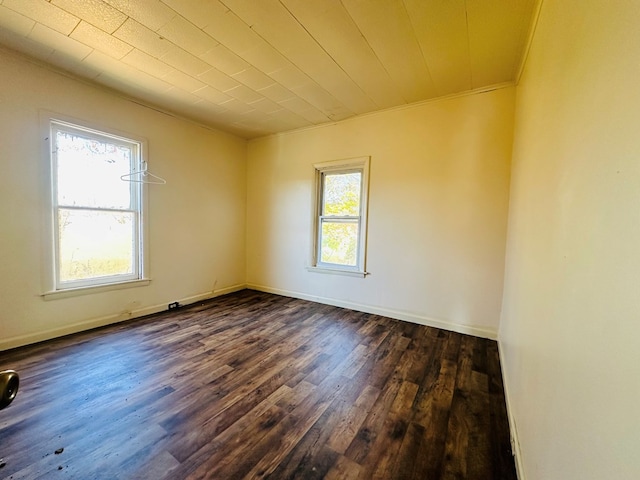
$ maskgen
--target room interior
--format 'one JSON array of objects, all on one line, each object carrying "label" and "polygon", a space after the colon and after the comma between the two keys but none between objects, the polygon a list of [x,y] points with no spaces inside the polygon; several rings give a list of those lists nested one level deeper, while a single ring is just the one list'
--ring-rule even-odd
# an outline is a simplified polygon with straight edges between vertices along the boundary
[{"label": "room interior", "polygon": [[[0,0],[0,90],[2,231],[0,257],[5,275],[1,281],[0,350],[6,350],[166,310],[169,303],[191,304],[247,289],[339,307],[497,341],[518,479],[639,478],[640,416],[633,414],[640,394],[638,334],[640,262],[640,181],[639,142],[640,103],[635,80],[640,72],[640,4],[628,1],[569,0],[420,2],[416,0],[255,2],[235,0],[208,2],[165,0],[124,1]],[[168,183],[148,188],[149,283],[133,288],[50,296],[46,277],[52,241],[46,233],[47,159],[42,122],[51,113],[147,138],[150,169]],[[310,272],[315,163],[363,156],[370,158],[366,278]]]}]

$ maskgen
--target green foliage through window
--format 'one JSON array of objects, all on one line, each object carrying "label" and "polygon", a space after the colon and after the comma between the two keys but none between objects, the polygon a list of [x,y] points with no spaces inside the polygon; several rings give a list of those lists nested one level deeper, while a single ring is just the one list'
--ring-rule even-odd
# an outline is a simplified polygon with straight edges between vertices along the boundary
[{"label": "green foliage through window", "polygon": [[352,172],[354,173],[324,174],[324,181],[323,210],[323,216],[359,216],[360,208],[361,178],[361,172]]},{"label": "green foliage through window", "polygon": [[362,175],[360,171],[350,172],[328,173],[323,174],[322,211],[320,217],[320,249],[319,262],[354,267],[357,263],[360,210]]}]

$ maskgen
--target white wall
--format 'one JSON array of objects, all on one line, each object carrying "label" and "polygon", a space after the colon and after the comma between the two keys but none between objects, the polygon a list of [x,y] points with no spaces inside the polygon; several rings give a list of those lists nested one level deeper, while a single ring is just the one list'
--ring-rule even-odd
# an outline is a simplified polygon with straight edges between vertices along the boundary
[{"label": "white wall", "polygon": [[640,270],[640,6],[640,1],[545,0],[523,77],[517,90],[515,132],[504,304],[500,332],[503,365],[510,406],[520,444],[522,480],[573,480],[606,479],[627,480],[640,478]]},{"label": "white wall", "polygon": [[[502,291],[514,101],[514,88],[506,88],[364,116],[333,125],[251,140],[248,150],[247,275],[249,285],[258,289],[381,313],[394,317],[490,337],[497,336]],[[314,163],[361,156],[371,156],[367,269],[372,274],[365,279],[308,272],[305,267],[310,263]]]},{"label": "white wall", "polygon": [[[219,292],[245,284],[246,141],[168,116],[124,99],[109,92],[80,82],[32,63],[14,53],[0,50],[0,176],[0,349],[23,344],[165,308],[169,302],[212,296],[214,290]],[[43,109],[147,138],[149,147],[149,169],[168,180],[167,186],[151,185],[149,189],[150,268],[152,281],[149,286],[50,300],[42,299],[45,270],[43,251],[50,245],[42,227],[47,190],[42,179],[47,166],[41,151],[42,133],[39,128],[39,112]]]}]

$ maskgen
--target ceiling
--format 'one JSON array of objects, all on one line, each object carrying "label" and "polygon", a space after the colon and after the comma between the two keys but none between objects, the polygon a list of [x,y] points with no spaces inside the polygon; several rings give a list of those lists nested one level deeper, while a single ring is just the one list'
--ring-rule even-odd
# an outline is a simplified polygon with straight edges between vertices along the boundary
[{"label": "ceiling", "polygon": [[0,0],[0,40],[1,44],[160,109],[247,138],[341,120],[361,114],[515,81],[520,67],[537,0]]}]

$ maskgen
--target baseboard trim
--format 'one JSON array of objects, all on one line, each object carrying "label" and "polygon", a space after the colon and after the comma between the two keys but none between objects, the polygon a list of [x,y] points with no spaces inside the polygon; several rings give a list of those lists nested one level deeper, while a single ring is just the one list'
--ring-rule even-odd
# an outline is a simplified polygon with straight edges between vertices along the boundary
[{"label": "baseboard trim", "polygon": [[505,358],[501,341],[499,338],[497,341],[499,353],[501,373],[503,381],[503,387],[511,438],[511,445],[515,463],[517,476],[518,480],[526,480],[522,461],[522,457],[515,419],[510,401],[509,388],[506,373],[504,369]]},{"label": "baseboard trim", "polygon": [[497,331],[483,328],[457,324],[446,321],[402,311],[378,307],[309,294],[287,290],[280,289],[254,284],[247,284],[246,288],[272,294],[312,301],[315,302],[349,309],[388,317],[409,322],[442,329],[455,332],[493,340],[497,340]]},{"label": "baseboard trim", "polygon": [[[121,313],[108,315],[48,330],[0,340],[0,351],[7,350],[56,338],[72,334],[137,318],[167,310],[167,306],[169,302],[159,304]],[[242,290],[246,288],[246,284],[240,284],[220,289],[202,293],[176,300],[182,305],[187,305]]]},{"label": "baseboard trim", "polygon": [[[254,284],[238,284],[176,300],[181,304],[186,305],[242,290],[247,288],[268,293],[310,301],[388,317],[409,322],[469,335],[496,340],[497,332],[490,329],[457,324],[442,320],[393,309],[389,309],[340,300]],[[0,340],[0,351],[6,350],[92,329],[160,312],[167,310],[167,302],[134,310],[100,317],[48,330]]]},{"label": "baseboard trim", "polygon": [[242,284],[238,284],[220,289],[215,290],[211,293],[214,293],[208,298],[212,298],[232,293],[246,289],[247,289],[247,284],[243,283]]}]

